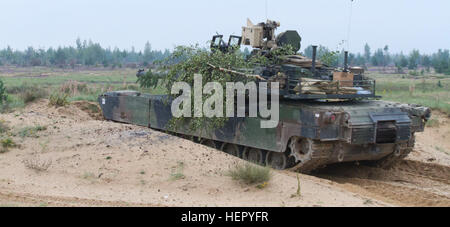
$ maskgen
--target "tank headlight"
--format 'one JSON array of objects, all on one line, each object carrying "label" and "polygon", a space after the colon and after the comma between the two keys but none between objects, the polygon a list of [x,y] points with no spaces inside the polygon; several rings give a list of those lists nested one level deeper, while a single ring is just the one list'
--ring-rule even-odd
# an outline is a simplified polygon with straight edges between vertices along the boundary
[{"label": "tank headlight", "polygon": [[331,124],[335,123],[337,119],[337,115],[334,113],[328,112],[324,114],[324,119],[325,123]]}]

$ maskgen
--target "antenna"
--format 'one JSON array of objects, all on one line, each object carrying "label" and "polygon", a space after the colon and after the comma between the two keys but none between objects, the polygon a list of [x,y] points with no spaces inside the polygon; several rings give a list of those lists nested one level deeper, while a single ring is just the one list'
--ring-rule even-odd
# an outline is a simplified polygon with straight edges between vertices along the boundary
[{"label": "antenna", "polygon": [[265,12],[266,20],[268,20],[268,0],[265,0]]},{"label": "antenna", "polygon": [[350,0],[350,11],[349,20],[347,36],[347,51],[349,51],[350,45],[351,29],[353,13],[353,4],[354,0]]}]

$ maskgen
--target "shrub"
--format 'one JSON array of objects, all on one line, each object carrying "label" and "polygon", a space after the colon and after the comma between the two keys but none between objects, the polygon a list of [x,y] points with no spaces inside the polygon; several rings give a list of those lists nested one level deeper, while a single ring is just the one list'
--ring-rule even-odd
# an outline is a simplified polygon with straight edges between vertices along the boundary
[{"label": "shrub", "polygon": [[6,138],[6,139],[1,140],[1,143],[4,148],[11,148],[15,146],[15,145],[14,141],[10,138]]},{"label": "shrub", "polygon": [[38,172],[42,172],[47,171],[52,164],[52,160],[43,161],[41,160],[37,157],[33,158],[23,160],[23,165],[24,163],[25,167],[36,171]]},{"label": "shrub", "polygon": [[8,151],[10,147],[11,148],[16,147],[16,145],[14,141],[10,138],[6,138],[1,140],[1,144],[0,153],[4,153]]},{"label": "shrub", "polygon": [[2,105],[7,101],[7,97],[6,88],[5,89],[4,84],[2,80],[0,78],[0,105]]},{"label": "shrub", "polygon": [[22,85],[22,86],[17,88],[18,95],[23,101],[26,104],[33,102],[39,99],[41,99],[47,97],[48,93],[47,90],[44,89],[35,85],[34,86],[30,86]]},{"label": "shrub", "polygon": [[232,169],[229,171],[229,175],[231,176],[233,180],[240,181],[241,181],[247,184],[256,184],[267,183],[271,178],[271,169],[268,167],[263,167],[248,163],[245,164],[237,165]]},{"label": "shrub", "polygon": [[68,97],[68,95],[66,94],[55,93],[50,96],[50,100],[49,104],[50,106],[61,107],[65,106],[69,104]]},{"label": "shrub", "polygon": [[71,95],[77,95],[81,93],[86,93],[90,90],[89,89],[86,83],[82,83],[77,81],[69,81],[61,85],[60,90],[60,92]]}]

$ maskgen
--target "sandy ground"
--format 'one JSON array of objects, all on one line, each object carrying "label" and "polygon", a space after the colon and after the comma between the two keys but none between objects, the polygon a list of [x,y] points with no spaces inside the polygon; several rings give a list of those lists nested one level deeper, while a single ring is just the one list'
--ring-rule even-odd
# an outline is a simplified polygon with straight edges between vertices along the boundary
[{"label": "sandy ground", "polygon": [[447,166],[450,166],[450,116],[437,112],[433,112],[433,119],[437,119],[439,123],[436,127],[431,128],[427,128],[425,133],[421,133],[417,135],[417,141],[416,148],[414,153],[410,155],[410,159],[419,161],[439,164]]},{"label": "sandy ground", "polygon": [[[401,163],[393,170],[389,171],[351,164],[332,166],[320,171],[313,176],[300,175],[302,197],[291,196],[297,192],[297,174],[289,171],[273,171],[273,178],[265,189],[260,189],[233,181],[227,174],[228,169],[243,161],[218,151],[188,141],[146,128],[97,120],[95,116],[86,112],[85,103],[79,103],[57,109],[48,107],[46,100],[41,100],[18,112],[1,115],[0,120],[4,120],[10,127],[10,132],[17,132],[25,127],[46,126],[47,129],[28,137],[13,136],[19,147],[11,149],[5,153],[0,154],[0,206],[199,206],[402,206],[450,206],[450,176],[449,159],[450,143],[444,135],[450,130],[448,118],[441,116],[442,124],[438,127],[427,130],[427,134],[418,136],[418,146],[411,158]],[[30,168],[30,161],[39,165],[50,163],[48,170],[39,172]]]}]

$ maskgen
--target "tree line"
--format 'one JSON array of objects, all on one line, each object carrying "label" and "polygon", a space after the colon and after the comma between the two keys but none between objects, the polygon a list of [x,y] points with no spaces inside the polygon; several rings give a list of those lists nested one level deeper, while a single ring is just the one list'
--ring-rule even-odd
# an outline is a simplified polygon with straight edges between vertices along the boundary
[{"label": "tree line", "polygon": [[[147,67],[157,61],[163,60],[170,56],[172,52],[167,49],[163,51],[157,50],[153,50],[151,45],[148,41],[144,47],[143,51],[136,51],[134,47],[128,50],[116,48],[112,49],[103,47],[98,43],[86,40],[82,41],[78,38],[73,46],[43,49],[43,48],[36,49],[29,46],[26,50],[14,50],[9,46],[0,50],[0,65],[13,65],[25,67],[30,66],[70,67],[74,68],[78,66],[114,67]],[[349,65],[368,67],[372,66],[381,67],[395,67],[400,74],[405,69],[416,70],[420,67],[428,71],[432,68],[438,73],[450,74],[450,54],[448,49],[440,50],[432,54],[421,54],[419,50],[413,50],[409,54],[399,53],[395,54],[391,53],[388,46],[374,50],[366,43],[363,53],[349,53]],[[333,51],[324,46],[319,46],[318,51],[318,59],[324,61],[328,64],[335,67],[342,66],[344,61],[344,51]],[[308,46],[302,54],[308,57],[312,58],[312,46]],[[244,53],[250,54],[249,49],[245,47]]]},{"label": "tree line", "polygon": [[74,46],[43,49],[43,48],[36,49],[32,47],[28,47],[27,49],[22,51],[18,50],[14,50],[9,46],[0,50],[0,65],[13,65],[25,67],[30,66],[36,66],[67,67],[86,66],[121,67],[129,65],[147,66],[155,61],[164,59],[172,53],[168,50],[163,51],[157,50],[153,50],[149,42],[146,43],[143,51],[137,51],[132,46],[131,51],[125,50],[121,50],[118,48],[103,48],[99,43],[95,43],[90,40],[81,41],[78,37]]},{"label": "tree line", "polygon": [[[352,66],[360,66],[367,67],[371,66],[380,67],[395,67],[398,73],[403,73],[404,69],[416,70],[420,67],[428,71],[432,68],[438,73],[442,73],[450,75],[450,53],[448,49],[441,49],[432,54],[421,54],[420,51],[415,49],[408,54],[404,54],[403,52],[394,54],[390,53],[389,46],[386,45],[384,48],[380,48],[373,51],[370,46],[366,43],[363,53],[349,53],[349,64]],[[327,57],[327,63],[335,67],[342,66],[344,63],[344,51],[332,51],[328,48],[323,46],[319,46],[317,53],[319,59]],[[308,46],[304,51],[304,55],[311,58],[312,56],[312,46]]]}]

